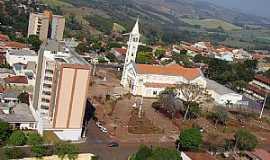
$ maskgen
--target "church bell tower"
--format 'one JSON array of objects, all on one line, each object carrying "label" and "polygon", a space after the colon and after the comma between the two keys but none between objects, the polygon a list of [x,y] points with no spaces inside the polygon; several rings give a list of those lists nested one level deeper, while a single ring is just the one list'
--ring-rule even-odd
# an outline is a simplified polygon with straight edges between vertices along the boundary
[{"label": "church bell tower", "polygon": [[140,41],[139,24],[139,19],[137,19],[136,23],[132,30],[132,32],[128,35],[130,35],[128,43],[128,47],[125,59],[124,66],[122,74],[121,83],[122,86],[127,87],[128,83],[126,67],[131,63],[134,62],[135,64],[136,56],[137,52],[139,44],[140,44],[139,39]]}]

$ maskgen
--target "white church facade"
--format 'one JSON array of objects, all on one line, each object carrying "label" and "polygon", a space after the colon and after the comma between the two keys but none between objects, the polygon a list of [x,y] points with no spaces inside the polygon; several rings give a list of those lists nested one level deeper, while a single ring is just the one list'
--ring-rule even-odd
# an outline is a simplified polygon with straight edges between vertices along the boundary
[{"label": "white church facade", "polygon": [[159,65],[137,64],[135,63],[137,51],[140,44],[139,22],[137,20],[135,25],[130,35],[128,43],[128,47],[125,59],[124,67],[121,80],[121,85],[133,95],[153,98],[158,96],[160,92],[169,87],[174,87],[178,84],[194,84],[198,85],[203,88],[205,88],[215,101],[218,104],[225,105],[227,101],[229,101],[234,104],[238,104],[242,99],[242,95],[234,92],[222,85],[215,82],[204,77],[202,72],[201,72],[200,68],[186,68],[181,66],[177,64],[165,65],[167,66]]},{"label": "white church facade", "polygon": [[161,91],[168,87],[174,87],[178,84],[185,83],[197,84],[204,88],[206,87],[206,81],[200,69],[198,68],[185,68],[177,64],[167,65],[165,66],[159,65],[137,64],[135,63],[137,51],[140,44],[139,39],[140,39],[139,26],[138,19],[130,35],[128,43],[128,49],[126,55],[125,61],[124,68],[122,73],[121,84],[125,89],[128,89],[131,94],[136,96],[151,97],[157,97]]},{"label": "white church facade", "polygon": [[167,65],[167,66],[140,64],[130,63],[126,69],[126,78],[125,87],[128,88],[130,93],[134,95],[146,97],[157,97],[161,91],[167,88],[174,87],[178,84],[186,83],[195,84],[200,86],[205,89],[206,85],[206,82],[204,77],[199,68],[185,68],[177,64]]}]

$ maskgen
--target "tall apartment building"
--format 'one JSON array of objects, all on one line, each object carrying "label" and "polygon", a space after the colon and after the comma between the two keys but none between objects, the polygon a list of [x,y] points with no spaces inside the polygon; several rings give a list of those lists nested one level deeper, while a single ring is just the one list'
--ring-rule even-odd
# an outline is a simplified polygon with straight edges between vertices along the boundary
[{"label": "tall apartment building", "polygon": [[63,35],[65,26],[65,19],[63,16],[57,15],[53,15],[52,12],[48,11],[44,11],[43,13],[31,13],[29,19],[28,33],[28,37],[31,35],[38,35],[40,39],[40,40],[44,41],[48,39],[48,37],[49,37],[54,40],[60,41],[63,39]]},{"label": "tall apartment building", "polygon": [[43,40],[47,40],[49,28],[50,19],[48,15],[46,15],[43,13],[30,13],[28,29],[28,38],[31,35],[38,35],[40,40],[45,41]]},{"label": "tall apartment building", "polygon": [[38,122],[38,131],[42,134],[44,130],[53,130],[60,139],[67,140],[80,140],[82,133],[82,128],[87,98],[87,93],[89,84],[90,70],[90,66],[85,60],[78,56],[76,52],[68,48],[62,43],[52,40],[47,40],[49,41],[43,44],[39,52],[39,61],[37,69],[37,75],[32,106]]},{"label": "tall apartment building", "polygon": [[59,41],[63,40],[63,36],[65,25],[65,18],[62,16],[57,15],[53,15],[52,19],[51,28],[51,39],[53,39]]}]

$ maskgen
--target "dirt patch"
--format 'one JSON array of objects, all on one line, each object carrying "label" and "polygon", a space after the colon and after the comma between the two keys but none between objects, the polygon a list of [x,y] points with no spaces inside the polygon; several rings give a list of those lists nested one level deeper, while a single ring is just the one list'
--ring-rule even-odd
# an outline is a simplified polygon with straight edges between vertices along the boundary
[{"label": "dirt patch", "polygon": [[147,119],[145,115],[144,116],[143,114],[141,118],[138,117],[138,110],[133,110],[131,114],[130,121],[129,119],[128,126],[128,132],[132,134],[161,134],[165,132],[161,129],[155,126],[154,125],[149,119]]}]

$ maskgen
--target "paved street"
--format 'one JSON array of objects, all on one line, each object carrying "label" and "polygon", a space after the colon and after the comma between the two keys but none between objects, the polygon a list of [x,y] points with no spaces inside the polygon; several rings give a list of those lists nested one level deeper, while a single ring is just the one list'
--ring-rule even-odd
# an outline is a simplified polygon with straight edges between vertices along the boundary
[{"label": "paved street", "polygon": [[[80,151],[83,152],[87,152],[95,154],[99,156],[100,160],[127,160],[129,156],[130,155],[135,152],[136,152],[140,144],[130,143],[120,143],[119,147],[113,147],[115,148],[107,147],[107,144],[110,142],[114,140],[108,136],[110,135],[101,132],[95,124],[93,120],[89,121],[87,136],[88,138],[86,142],[80,145]],[[173,147],[174,144],[148,144],[146,145],[161,146],[165,147],[163,146]]]}]

